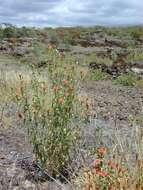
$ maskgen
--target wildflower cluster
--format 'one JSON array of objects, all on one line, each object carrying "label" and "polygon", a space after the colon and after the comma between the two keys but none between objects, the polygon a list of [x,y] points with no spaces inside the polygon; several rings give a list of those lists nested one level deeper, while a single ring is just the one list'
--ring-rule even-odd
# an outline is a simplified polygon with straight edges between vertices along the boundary
[{"label": "wildflower cluster", "polygon": [[127,170],[122,168],[119,164],[115,164],[110,158],[109,161],[105,161],[108,159],[105,159],[106,151],[107,151],[106,148],[102,147],[101,147],[97,149],[97,158],[93,161],[93,165],[91,170],[86,170],[85,175],[84,173],[85,179],[85,189],[89,189],[91,187],[90,189],[92,190],[111,190],[122,189],[127,188],[127,180],[128,182]]},{"label": "wildflower cluster", "polygon": [[49,57],[52,58],[52,64],[47,66],[48,68],[48,77],[41,80],[42,73],[38,70],[33,70],[32,77],[28,88],[23,88],[23,77],[20,78],[21,84],[20,88],[16,92],[15,96],[21,111],[17,113],[20,120],[23,118],[24,124],[27,128],[29,138],[31,143],[33,147],[33,151],[35,155],[36,161],[38,161],[42,167],[48,170],[52,175],[56,175],[58,170],[59,173],[69,160],[70,158],[70,151],[72,146],[75,141],[79,136],[78,126],[72,125],[74,118],[78,116],[76,109],[78,99],[76,98],[77,84],[75,69],[73,65],[72,61],[68,63],[63,62],[54,47],[50,45],[48,48]]}]

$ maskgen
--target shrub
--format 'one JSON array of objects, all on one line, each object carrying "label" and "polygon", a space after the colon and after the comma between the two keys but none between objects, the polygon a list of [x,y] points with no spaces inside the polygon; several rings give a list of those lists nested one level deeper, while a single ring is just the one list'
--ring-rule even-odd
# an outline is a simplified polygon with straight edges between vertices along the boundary
[{"label": "shrub", "polygon": [[[80,132],[78,129],[78,124],[72,125],[73,121],[75,122],[78,116],[78,112],[77,108],[80,109],[78,100],[76,96],[77,85],[75,69],[70,62],[65,68],[64,61],[59,70],[58,64],[60,64],[59,59],[56,59],[56,54],[52,61],[54,61],[52,65],[48,66],[48,70],[49,77],[45,76],[38,71],[34,70],[31,81],[27,86],[22,76],[20,76],[20,86],[16,90],[15,98],[19,106],[20,110],[20,118],[23,118],[24,124],[27,128],[29,138],[31,143],[33,147],[33,151],[35,155],[36,159],[42,167],[46,169],[54,176],[63,169],[69,161],[70,157],[71,149],[76,140],[79,136]],[[54,50],[49,49],[49,54],[54,56]],[[43,76],[43,79],[40,77]]]},{"label": "shrub", "polygon": [[143,89],[143,79],[139,80],[136,82],[136,84],[139,88]]},{"label": "shrub", "polygon": [[[88,190],[88,189],[93,190],[130,190],[139,190],[143,189],[143,160],[142,158],[143,154],[142,147],[143,137],[143,133],[142,126],[138,124],[137,117],[136,119],[131,117],[130,121],[132,124],[131,133],[130,137],[125,139],[122,134],[119,135],[115,128],[115,135],[113,136],[114,140],[113,139],[113,144],[108,145],[108,143],[104,146],[100,147],[100,145],[98,149],[96,146],[92,155],[92,161],[93,159],[92,165],[88,163],[84,162],[83,166],[83,170],[80,174],[75,180],[75,184],[81,189]],[[109,134],[111,139],[111,134]],[[108,147],[109,148],[105,148],[105,146]]]},{"label": "shrub", "polygon": [[5,28],[4,29],[3,33],[3,37],[9,38],[14,37],[16,37],[16,28],[14,26],[10,25]]},{"label": "shrub", "polygon": [[93,162],[92,168],[89,168],[85,166],[84,169],[82,179],[83,179],[82,189],[89,190],[87,189],[96,190],[102,190],[127,189],[127,183],[128,179],[127,170],[118,164],[115,163],[114,158],[112,159],[107,159],[106,156],[106,148],[102,147],[101,147],[97,149],[96,159]]},{"label": "shrub", "polygon": [[109,66],[112,66],[113,62],[113,60],[110,60],[112,59],[106,57],[102,58],[95,54],[96,53],[92,53],[89,55],[85,56],[84,60],[83,60],[85,64],[89,64],[91,62],[96,62],[97,64],[101,64]]},{"label": "shrub", "polygon": [[107,79],[107,74],[103,72],[100,70],[95,70],[91,72],[89,78],[92,80],[98,81]]},{"label": "shrub", "polygon": [[132,74],[123,74],[120,76],[115,80],[115,84],[120,84],[124,86],[134,86],[136,83],[138,79],[137,76],[131,73]]}]

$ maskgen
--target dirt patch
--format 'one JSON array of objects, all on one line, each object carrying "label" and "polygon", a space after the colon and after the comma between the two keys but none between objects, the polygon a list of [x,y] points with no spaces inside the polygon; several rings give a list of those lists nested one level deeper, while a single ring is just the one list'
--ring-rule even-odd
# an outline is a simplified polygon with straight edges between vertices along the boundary
[{"label": "dirt patch", "polygon": [[120,125],[122,125],[122,122],[129,124],[130,118],[140,118],[142,113],[143,113],[143,90],[136,87],[128,87],[124,86],[114,85],[112,81],[100,81],[96,82],[97,81],[93,82],[87,83],[83,86],[84,89],[90,98],[91,97],[93,100],[93,108],[97,115],[98,116],[108,120],[112,120],[117,119]]}]

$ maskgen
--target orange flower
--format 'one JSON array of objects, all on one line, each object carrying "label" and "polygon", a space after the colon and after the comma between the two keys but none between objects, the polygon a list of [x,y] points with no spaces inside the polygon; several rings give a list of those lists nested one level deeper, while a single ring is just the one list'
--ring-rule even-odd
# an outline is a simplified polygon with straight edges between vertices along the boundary
[{"label": "orange flower", "polygon": [[137,160],[137,164],[138,168],[143,168],[143,160]]},{"label": "orange flower", "polygon": [[33,105],[31,110],[32,110],[33,113],[36,113],[37,111],[37,109],[35,105]]},{"label": "orange flower", "polygon": [[65,57],[65,55],[62,51],[61,53],[60,51],[59,56],[61,59],[62,61]]},{"label": "orange flower", "polygon": [[64,85],[68,85],[68,81],[65,79],[63,80],[62,81],[63,86]]},{"label": "orange flower", "polygon": [[74,91],[74,86],[70,85],[72,86],[69,86],[69,91],[72,92]]},{"label": "orange flower", "polygon": [[56,84],[53,88],[53,91],[57,93],[59,89],[59,88]]},{"label": "orange flower", "polygon": [[52,109],[48,109],[47,112],[49,114],[50,114],[54,111]]},{"label": "orange flower", "polygon": [[109,175],[107,172],[99,170],[96,171],[96,172],[99,176],[104,177],[110,176]]},{"label": "orange flower", "polygon": [[112,169],[117,169],[117,165],[111,162],[109,162],[108,165],[109,168]]},{"label": "orange flower", "polygon": [[70,96],[69,95],[69,93],[67,92],[63,95],[66,97]]},{"label": "orange flower", "polygon": [[49,50],[53,49],[53,45],[52,44],[48,44],[48,48]]},{"label": "orange flower", "polygon": [[64,103],[64,99],[63,98],[59,98],[58,103],[61,105],[65,104]]},{"label": "orange flower", "polygon": [[102,155],[106,154],[106,150],[107,152],[106,148],[102,147],[100,147],[100,149],[99,147],[97,151],[100,156],[104,156]]},{"label": "orange flower", "polygon": [[101,159],[95,159],[93,162],[93,166],[94,168],[98,168],[103,162],[103,160]]},{"label": "orange flower", "polygon": [[52,48],[55,49],[58,47],[54,44],[52,44]]},{"label": "orange flower", "polygon": [[120,167],[118,167],[118,174],[121,178],[127,171],[127,170]]},{"label": "orange flower", "polygon": [[16,89],[16,93],[17,95],[21,95],[21,87],[18,86]]}]

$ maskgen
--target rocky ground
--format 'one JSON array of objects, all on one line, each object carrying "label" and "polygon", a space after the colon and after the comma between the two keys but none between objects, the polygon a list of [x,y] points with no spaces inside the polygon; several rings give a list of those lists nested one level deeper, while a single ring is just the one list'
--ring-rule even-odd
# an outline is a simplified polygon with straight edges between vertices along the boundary
[{"label": "rocky ground", "polygon": [[86,92],[93,100],[94,104],[93,108],[96,112],[97,116],[99,116],[103,118],[108,120],[111,119],[117,119],[119,123],[125,122],[128,124],[130,118],[140,118],[143,112],[143,90],[137,87],[129,87],[120,85],[116,85],[111,81],[94,81],[96,82],[92,82],[85,84],[84,83],[85,87],[84,88]]},{"label": "rocky ground", "polygon": [[132,149],[129,153],[133,154],[133,158],[136,153],[134,145],[135,145],[135,138],[134,140],[136,130],[138,131],[142,129],[143,125],[142,123],[143,121],[142,114],[143,116],[143,90],[137,87],[127,87],[113,84],[113,81],[100,81],[96,82],[87,83],[83,85],[84,92],[86,92],[93,102],[94,118],[91,118],[90,123],[85,131],[85,139],[89,139],[86,142],[89,147],[93,147],[97,145],[104,145],[111,148],[113,144],[118,144],[120,140],[123,147],[124,147],[122,151],[127,154],[129,150],[129,145],[133,145]]}]

